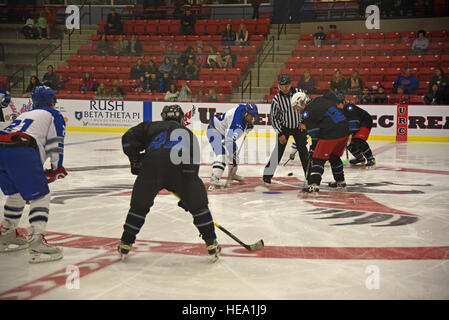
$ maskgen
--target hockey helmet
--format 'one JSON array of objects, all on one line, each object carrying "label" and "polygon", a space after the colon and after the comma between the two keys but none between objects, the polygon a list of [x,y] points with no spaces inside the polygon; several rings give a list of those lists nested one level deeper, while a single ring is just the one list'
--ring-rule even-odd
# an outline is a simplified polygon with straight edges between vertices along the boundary
[{"label": "hockey helmet", "polygon": [[306,105],[310,100],[310,99],[307,95],[303,90],[300,90],[294,94],[291,99],[291,106],[294,107],[298,105],[299,106],[303,109],[304,109]]},{"label": "hockey helmet", "polygon": [[244,105],[244,113],[247,114],[252,115],[254,118],[258,116],[258,108],[256,104],[251,104],[247,103],[249,104]]},{"label": "hockey helmet", "polygon": [[184,118],[184,113],[182,109],[179,105],[167,105],[166,107],[165,105],[161,113],[161,116],[164,121],[173,120],[183,124]]},{"label": "hockey helmet", "polygon": [[287,85],[291,84],[291,80],[289,76],[290,75],[282,74],[284,75],[280,75],[278,83],[280,85],[278,86]]},{"label": "hockey helmet", "polygon": [[56,92],[52,89],[50,87],[44,86],[37,86],[32,90],[31,95],[32,100],[33,104],[33,108],[44,107],[50,107],[52,104],[57,102],[56,96]]}]

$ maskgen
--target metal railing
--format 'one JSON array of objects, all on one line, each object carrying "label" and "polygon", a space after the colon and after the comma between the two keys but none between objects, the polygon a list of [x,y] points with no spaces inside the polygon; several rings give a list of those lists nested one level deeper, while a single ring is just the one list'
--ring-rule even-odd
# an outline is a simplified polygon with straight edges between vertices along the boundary
[{"label": "metal railing", "polygon": [[274,46],[275,48],[274,41],[274,36],[272,36],[264,46],[257,56],[257,85],[259,88],[260,84],[260,70],[262,65],[270,54],[271,53],[272,62],[274,63]]},{"label": "metal railing", "polygon": [[[19,68],[16,72],[15,71],[12,75],[8,76],[9,82],[9,89],[10,91],[22,82],[22,89],[23,87],[22,93],[25,92],[25,67],[21,66],[23,67]],[[19,76],[19,73],[21,73],[21,76]]]},{"label": "metal railing", "polygon": [[287,35],[287,26],[284,22],[284,24],[278,24],[277,27],[277,51],[279,51],[280,47],[280,37],[281,35],[283,31],[285,35],[286,33]]},{"label": "metal railing", "polygon": [[[251,69],[243,78],[241,81],[241,99],[243,102],[243,98],[244,94],[249,87],[249,99],[253,98],[252,97],[252,74]],[[249,80],[245,87],[244,83],[249,76]]]},{"label": "metal railing", "polygon": [[56,45],[56,41],[52,41],[52,43],[45,47],[36,54],[35,59],[35,63],[36,77],[39,77],[39,65],[49,57],[54,52],[59,49],[60,51],[60,60],[62,60],[62,53],[63,39],[62,35],[59,39],[59,45]]}]

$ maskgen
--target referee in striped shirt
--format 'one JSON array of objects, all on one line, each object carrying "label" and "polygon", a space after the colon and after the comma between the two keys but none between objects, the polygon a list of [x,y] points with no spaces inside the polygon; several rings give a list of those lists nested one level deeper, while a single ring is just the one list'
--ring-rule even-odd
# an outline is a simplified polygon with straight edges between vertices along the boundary
[{"label": "referee in striped shirt", "polygon": [[271,105],[271,113],[270,113],[272,125],[277,134],[277,141],[276,146],[271,155],[269,161],[264,170],[263,180],[266,185],[271,184],[271,180],[284,153],[289,137],[293,135],[300,158],[305,173],[308,161],[308,154],[306,133],[305,126],[302,122],[302,117],[299,111],[291,106],[291,97],[299,90],[291,86],[291,78],[287,75],[281,75],[279,79],[279,88],[280,92],[273,98]]}]

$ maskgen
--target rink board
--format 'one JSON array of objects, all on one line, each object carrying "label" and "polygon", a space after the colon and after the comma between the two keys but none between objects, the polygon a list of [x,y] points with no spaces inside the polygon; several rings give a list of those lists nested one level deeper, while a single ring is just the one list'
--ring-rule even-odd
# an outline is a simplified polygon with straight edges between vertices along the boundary
[{"label": "rink board", "polygon": [[[117,132],[123,132],[143,121],[154,121],[161,120],[160,114],[164,105],[171,104],[171,102],[120,101],[112,100],[74,100],[58,99],[57,108],[65,118],[68,131]],[[382,105],[360,105],[372,115],[374,125],[371,131],[370,140],[377,140],[396,141],[398,133],[400,119],[399,112],[402,107],[406,107],[406,140],[412,141],[449,142],[449,106],[436,106],[418,105],[404,106]],[[190,102],[188,103],[178,103],[186,113],[191,111],[195,105],[195,111],[189,122],[188,127],[192,129],[196,134],[203,135],[212,116],[216,113],[222,113],[238,105],[234,103],[202,103]],[[271,125],[269,116],[270,112],[270,104],[258,104],[259,115],[251,136],[275,137],[275,133]],[[31,108],[30,98],[12,98],[12,102],[8,108],[3,109],[7,121],[12,121],[12,114],[19,114]]]}]

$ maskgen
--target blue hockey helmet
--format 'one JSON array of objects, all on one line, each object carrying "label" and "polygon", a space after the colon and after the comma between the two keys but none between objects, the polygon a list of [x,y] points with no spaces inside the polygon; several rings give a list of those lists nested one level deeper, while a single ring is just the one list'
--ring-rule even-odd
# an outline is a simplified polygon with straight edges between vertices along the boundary
[{"label": "blue hockey helmet", "polygon": [[[258,115],[258,109],[256,104],[248,104],[250,103],[243,105],[244,107],[244,113],[245,115],[248,114],[254,117],[255,119]],[[242,106],[241,104],[240,106]]]},{"label": "blue hockey helmet", "polygon": [[45,86],[38,86],[33,89],[31,93],[31,97],[33,102],[33,108],[44,107],[50,107],[52,104],[57,102],[56,97],[56,93],[54,90],[49,87]]}]

